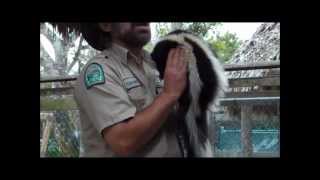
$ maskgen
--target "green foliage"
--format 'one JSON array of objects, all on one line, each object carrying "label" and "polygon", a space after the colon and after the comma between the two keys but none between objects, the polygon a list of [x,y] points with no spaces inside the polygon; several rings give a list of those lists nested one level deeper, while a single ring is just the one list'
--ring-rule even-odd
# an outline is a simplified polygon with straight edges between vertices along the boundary
[{"label": "green foliage", "polygon": [[209,33],[208,33],[210,30],[214,32],[217,27],[221,25],[221,23],[207,23],[198,22],[194,23],[186,23],[186,28],[184,29],[188,30],[196,35],[201,37],[205,39],[205,38],[209,36]]},{"label": "green foliage", "polygon": [[[232,56],[236,50],[237,49],[238,49],[242,42],[236,35],[237,34],[227,32],[223,34],[219,34],[218,31],[218,27],[223,24],[221,23],[210,23],[197,22],[193,23],[183,23],[179,24],[181,29],[189,31],[203,39],[208,42],[208,43],[214,51],[215,54],[219,60],[223,63],[229,61]],[[171,23],[157,23],[156,26],[157,37],[161,37],[165,35],[171,31],[169,24]],[[151,49],[150,47],[147,48]]]},{"label": "green foliage", "polygon": [[150,42],[148,43],[144,46],[144,49],[150,53],[151,53],[153,48],[153,44]]},{"label": "green foliage", "polygon": [[158,37],[162,37],[169,33],[170,32],[170,28],[168,24],[169,23],[156,23],[155,28],[156,28],[157,36]]},{"label": "green foliage", "polygon": [[55,119],[57,123],[57,127],[59,131],[59,136],[55,138],[57,138],[60,146],[63,152],[63,156],[71,157],[75,157],[79,156],[79,138],[75,136],[74,131],[75,133],[76,129],[74,122],[70,119],[70,112],[66,111],[55,111],[54,114]]},{"label": "green foliage", "polygon": [[41,98],[40,101],[40,109],[43,111],[61,110],[63,110],[76,109],[77,107],[76,103],[73,99],[69,98],[65,98],[61,99],[62,98],[57,99],[47,98]]},{"label": "green foliage", "polygon": [[45,156],[50,157],[61,157],[63,154],[60,149],[56,139],[55,138],[51,136],[51,137],[48,142],[48,144],[47,155]]},{"label": "green foliage", "polygon": [[209,41],[209,43],[215,52],[218,57],[218,59],[222,61],[223,62],[227,62],[232,56],[237,49],[238,49],[242,42],[236,35],[237,34],[227,32],[221,35],[219,34],[215,37],[217,38],[211,38]]},{"label": "green foliage", "polygon": [[76,124],[76,120],[74,116],[74,111],[67,111],[63,110],[63,111],[53,111],[55,124],[51,131],[48,142],[48,145],[46,155],[48,157],[79,157],[79,151],[80,147],[79,142],[79,136],[75,136],[75,132],[78,132],[79,128]]},{"label": "green foliage", "polygon": [[[194,34],[203,38],[205,38],[210,35],[209,34],[208,32],[210,31],[215,32],[215,29],[222,23],[210,23],[197,22],[193,23],[182,23],[181,22],[180,27],[182,30],[186,30],[191,32]],[[156,27],[157,37],[161,37],[167,34],[172,31],[171,27],[169,25],[172,23],[156,23]]]}]

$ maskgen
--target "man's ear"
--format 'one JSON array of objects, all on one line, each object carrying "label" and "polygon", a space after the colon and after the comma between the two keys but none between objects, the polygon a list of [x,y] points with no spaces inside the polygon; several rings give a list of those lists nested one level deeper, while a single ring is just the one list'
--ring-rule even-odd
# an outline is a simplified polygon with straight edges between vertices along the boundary
[{"label": "man's ear", "polygon": [[105,32],[110,32],[111,30],[111,23],[98,23],[100,29]]}]

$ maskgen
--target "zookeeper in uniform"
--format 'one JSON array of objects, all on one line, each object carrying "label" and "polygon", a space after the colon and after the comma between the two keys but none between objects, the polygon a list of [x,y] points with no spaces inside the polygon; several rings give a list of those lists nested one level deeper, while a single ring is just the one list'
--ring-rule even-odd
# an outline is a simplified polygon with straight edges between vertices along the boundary
[{"label": "zookeeper in uniform", "polygon": [[170,114],[173,110],[186,85],[186,63],[183,58],[184,52],[183,48],[177,48],[170,51],[164,77],[163,86],[161,83],[155,65],[150,56],[143,48],[151,39],[149,23],[83,23],[81,29],[82,35],[91,46],[96,49],[101,51],[101,53],[89,61],[84,67],[77,81],[75,88],[75,98],[80,110],[81,132],[80,140],[83,151],[80,152],[80,157],[184,157],[181,143],[177,137],[175,129],[175,122],[174,118],[170,118]]}]

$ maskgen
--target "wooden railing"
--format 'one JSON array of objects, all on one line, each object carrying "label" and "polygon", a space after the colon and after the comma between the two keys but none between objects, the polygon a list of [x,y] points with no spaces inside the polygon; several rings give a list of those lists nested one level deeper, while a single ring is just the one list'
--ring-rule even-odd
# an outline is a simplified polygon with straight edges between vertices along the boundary
[{"label": "wooden railing", "polygon": [[[280,68],[280,62],[263,62],[259,63],[245,64],[238,65],[240,64],[230,64],[224,65],[225,72],[226,71],[230,71],[247,70],[266,69],[276,68]],[[45,77],[40,79],[40,83],[56,82],[67,81],[73,81],[77,79],[77,76],[75,75],[73,76],[69,76],[63,77],[59,76],[55,77]]]},{"label": "wooden railing", "polygon": [[228,64],[224,65],[225,72],[226,71],[230,71],[247,70],[252,70],[263,69],[280,68],[280,62],[259,62],[259,63],[241,64]]}]

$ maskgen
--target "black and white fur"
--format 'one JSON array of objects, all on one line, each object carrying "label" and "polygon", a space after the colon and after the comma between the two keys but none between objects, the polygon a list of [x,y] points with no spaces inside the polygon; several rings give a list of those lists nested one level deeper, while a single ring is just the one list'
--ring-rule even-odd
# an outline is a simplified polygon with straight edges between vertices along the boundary
[{"label": "black and white fur", "polygon": [[196,36],[186,31],[181,30],[177,30],[168,34],[157,42],[151,54],[152,58],[155,62],[158,70],[160,74],[160,78],[163,79],[167,57],[170,49],[179,46],[184,46],[187,50],[186,55],[186,59],[188,63],[188,77],[187,86],[183,94],[179,99],[179,105],[176,113],[177,125],[177,129],[181,131],[187,144],[188,152],[188,157],[213,157],[212,148],[208,137],[208,124],[207,111],[208,107],[218,103],[217,99],[222,96],[228,85],[227,79],[224,74],[224,70],[215,56],[206,43]]}]

